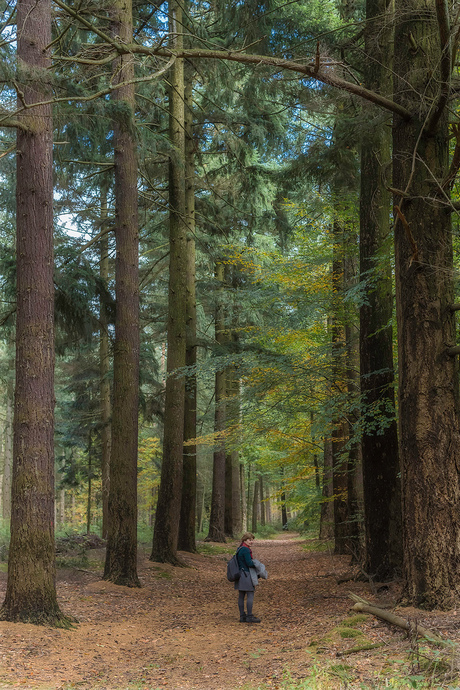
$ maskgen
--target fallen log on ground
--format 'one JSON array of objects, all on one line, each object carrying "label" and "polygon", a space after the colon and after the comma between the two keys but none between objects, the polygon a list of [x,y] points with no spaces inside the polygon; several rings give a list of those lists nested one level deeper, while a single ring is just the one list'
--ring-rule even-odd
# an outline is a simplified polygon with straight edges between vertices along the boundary
[{"label": "fallen log on ground", "polygon": [[368,613],[384,620],[405,630],[410,633],[414,634],[418,637],[424,637],[429,641],[442,646],[452,647],[452,643],[443,639],[430,630],[410,621],[383,609],[374,606],[354,594],[350,594],[350,598],[356,602],[351,609],[357,612]]}]

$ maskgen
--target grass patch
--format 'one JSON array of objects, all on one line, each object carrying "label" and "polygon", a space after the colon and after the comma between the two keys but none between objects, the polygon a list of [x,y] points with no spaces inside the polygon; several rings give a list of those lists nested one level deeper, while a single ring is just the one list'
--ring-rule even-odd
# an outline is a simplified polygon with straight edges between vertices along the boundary
[{"label": "grass patch", "polygon": [[450,681],[441,681],[432,677],[428,678],[420,674],[411,672],[410,667],[403,666],[398,670],[394,669],[388,673],[376,675],[373,679],[366,682],[360,681],[352,667],[346,664],[335,663],[327,666],[313,665],[309,670],[307,675],[301,679],[293,678],[286,668],[283,678],[274,678],[271,682],[255,685],[248,683],[242,686],[241,690],[270,690],[275,687],[279,690],[343,690],[347,689],[360,690],[374,690],[388,688],[395,690],[459,690],[459,685]]},{"label": "grass patch", "polygon": [[315,539],[305,539],[302,544],[302,548],[307,551],[320,552],[332,552],[334,548],[334,541]]},{"label": "grass patch", "polygon": [[206,555],[232,554],[234,550],[234,546],[232,544],[222,545],[218,545],[202,542],[197,544],[197,550],[199,554]]},{"label": "grass patch", "polygon": [[355,638],[363,635],[363,633],[355,628],[344,627],[340,627],[339,629],[338,627],[338,634],[339,634],[341,638]]},{"label": "grass patch", "polygon": [[342,625],[353,628],[360,624],[364,622],[368,619],[368,615],[364,614],[357,614],[346,618],[342,621]]},{"label": "grass patch", "polygon": [[66,556],[62,555],[56,557],[56,567],[61,569],[70,568],[83,568],[88,569],[90,561],[85,553],[79,555],[73,556]]},{"label": "grass patch", "polygon": [[272,525],[266,525],[264,526],[259,526],[255,534],[255,539],[266,539],[273,538],[278,534],[282,533],[282,529],[278,529]]}]

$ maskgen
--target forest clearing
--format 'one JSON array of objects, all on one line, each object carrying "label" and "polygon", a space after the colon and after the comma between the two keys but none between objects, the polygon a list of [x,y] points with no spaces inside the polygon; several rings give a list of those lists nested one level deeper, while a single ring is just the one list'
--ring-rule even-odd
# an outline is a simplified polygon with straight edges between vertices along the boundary
[{"label": "forest clearing", "polygon": [[[449,654],[409,640],[405,632],[369,615],[356,615],[351,609],[350,591],[385,608],[395,603],[400,589],[394,583],[373,594],[368,582],[338,581],[350,572],[349,558],[318,550],[319,542],[308,546],[298,535],[289,533],[270,540],[256,540],[254,554],[268,566],[269,578],[257,588],[254,611],[263,619],[259,625],[239,624],[236,593],[225,577],[225,561],[236,545],[205,544],[204,554],[181,554],[189,568],[178,568],[149,561],[144,553],[139,555],[139,572],[142,588],[120,587],[99,579],[104,556],[101,549],[88,551],[89,564],[85,568],[61,569],[58,576],[58,597],[64,611],[79,618],[79,624],[70,631],[25,624],[1,623],[0,642],[2,665],[0,688],[118,690],[156,690],[161,688],[205,690],[281,688],[295,690],[354,688],[412,687],[451,688],[458,687],[449,667]],[[460,639],[458,612],[440,613],[404,608],[396,610],[399,614],[456,642]],[[347,654],[350,649],[375,645],[373,649]]]}]

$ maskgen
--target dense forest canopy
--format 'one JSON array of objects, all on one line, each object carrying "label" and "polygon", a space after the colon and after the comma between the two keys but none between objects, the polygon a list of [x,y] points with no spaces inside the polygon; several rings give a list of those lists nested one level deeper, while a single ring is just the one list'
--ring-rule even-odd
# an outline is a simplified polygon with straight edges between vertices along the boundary
[{"label": "dense forest canopy", "polygon": [[347,554],[378,580],[403,577],[406,601],[429,608],[449,608],[457,601],[460,531],[458,347],[456,341],[457,246],[457,174],[460,162],[457,92],[458,7],[444,0],[295,1],[150,3],[136,0],[65,2],[58,0],[3,0],[0,121],[2,342],[0,368],[3,383],[2,512],[12,525],[4,619],[69,624],[59,609],[54,586],[54,523],[99,531],[107,543],[104,579],[137,587],[137,526],[152,538],[151,559],[181,565],[180,551],[195,552],[197,535],[222,542],[240,532],[289,525],[333,541],[336,554]]}]

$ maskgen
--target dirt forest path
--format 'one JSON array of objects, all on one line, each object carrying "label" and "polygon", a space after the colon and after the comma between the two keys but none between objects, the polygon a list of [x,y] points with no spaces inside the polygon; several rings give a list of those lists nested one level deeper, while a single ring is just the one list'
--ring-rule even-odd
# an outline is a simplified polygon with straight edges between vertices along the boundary
[{"label": "dirt forest path", "polygon": [[[78,618],[80,624],[73,630],[57,630],[25,624],[0,623],[0,688],[29,688],[35,690],[74,688],[116,690],[132,688],[150,690],[161,688],[208,690],[223,690],[237,688],[277,687],[287,672],[296,680],[310,675],[312,664],[330,664],[339,650],[352,647],[356,640],[330,637],[329,633],[348,616],[351,602],[347,594],[352,591],[366,598],[372,598],[368,584],[352,582],[337,584],[338,577],[349,569],[349,558],[305,550],[297,535],[287,534],[272,540],[255,540],[253,555],[267,565],[269,579],[258,586],[255,597],[254,612],[263,619],[259,625],[239,623],[236,592],[225,577],[227,555],[182,555],[191,567],[183,569],[150,562],[146,553],[139,558],[140,590],[119,587],[100,580],[101,569],[91,559],[89,570],[68,569],[59,572],[58,593],[62,609]],[[353,656],[355,677],[365,683],[383,664],[379,649]],[[397,644],[402,636],[374,619],[366,618],[366,639]],[[6,578],[3,574],[0,595],[3,601]],[[229,544],[229,553],[233,552],[237,542]]]}]

